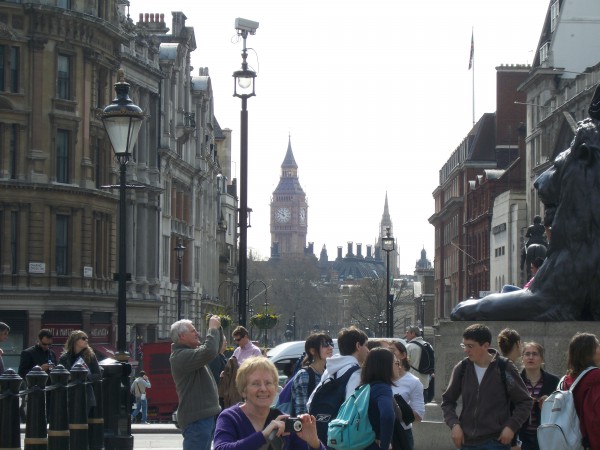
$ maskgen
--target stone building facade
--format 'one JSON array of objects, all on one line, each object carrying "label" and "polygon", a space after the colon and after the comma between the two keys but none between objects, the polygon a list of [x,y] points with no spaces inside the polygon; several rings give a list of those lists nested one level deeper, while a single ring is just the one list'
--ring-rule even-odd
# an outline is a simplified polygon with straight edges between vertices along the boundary
[{"label": "stone building facade", "polygon": [[127,284],[127,339],[134,357],[139,344],[167,337],[168,326],[176,319],[177,266],[172,249],[180,239],[186,247],[183,268],[186,315],[195,320],[217,304],[219,281],[235,266],[235,204],[235,184],[223,174],[230,174],[230,131],[221,129],[214,117],[212,92],[207,68],[191,76],[190,53],[195,50],[194,34],[182,13],[174,13],[170,34],[162,16],[143,17],[136,26],[127,16],[123,2],[116,0],[98,2],[75,0],[63,3],[41,1],[26,3],[1,2],[0,12],[0,314],[13,330],[5,361],[14,366],[21,349],[34,343],[40,327],[52,328],[58,348],[72,329],[84,328],[101,357],[112,355],[117,332],[117,284],[114,280],[118,258],[118,190],[109,187],[118,183],[118,164],[98,114],[113,99],[117,68],[123,68],[131,97],[149,116],[143,123],[132,158],[127,167],[127,183],[137,188],[127,190],[126,223],[127,271],[132,277]]}]

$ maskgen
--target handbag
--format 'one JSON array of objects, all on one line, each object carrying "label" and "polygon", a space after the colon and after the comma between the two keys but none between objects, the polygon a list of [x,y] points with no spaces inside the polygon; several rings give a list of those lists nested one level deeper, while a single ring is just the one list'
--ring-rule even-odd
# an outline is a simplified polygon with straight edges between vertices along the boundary
[{"label": "handbag", "polygon": [[401,419],[407,426],[415,421],[415,417],[412,409],[408,403],[404,399],[399,393],[394,395],[395,402],[399,408],[401,415]]},{"label": "handbag", "polygon": [[[406,435],[406,431],[402,424],[402,413],[401,409],[396,401],[392,401],[395,414],[395,418],[393,431],[392,438],[392,450],[410,450],[410,446]],[[397,393],[394,397],[399,396]]]}]

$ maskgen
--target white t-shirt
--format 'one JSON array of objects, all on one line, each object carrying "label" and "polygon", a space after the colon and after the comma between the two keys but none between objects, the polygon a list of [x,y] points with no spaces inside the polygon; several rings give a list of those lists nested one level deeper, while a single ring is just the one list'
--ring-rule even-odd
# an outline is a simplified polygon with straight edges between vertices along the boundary
[{"label": "white t-shirt", "polygon": [[479,384],[481,384],[482,379],[488,367],[481,367],[476,364],[474,364],[474,366],[476,374]]},{"label": "white t-shirt", "polygon": [[[417,414],[423,419],[425,414],[425,407],[423,395],[423,387],[419,379],[411,373],[407,372],[404,376],[394,381],[392,385],[392,394],[400,394],[413,410]],[[406,425],[403,421],[402,423],[404,429],[410,429],[413,424]]]}]

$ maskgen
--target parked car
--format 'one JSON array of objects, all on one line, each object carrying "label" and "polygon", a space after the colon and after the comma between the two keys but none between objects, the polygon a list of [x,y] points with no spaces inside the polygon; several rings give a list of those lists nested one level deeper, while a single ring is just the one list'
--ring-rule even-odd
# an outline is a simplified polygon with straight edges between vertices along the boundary
[{"label": "parked car", "polygon": [[[279,383],[283,386],[292,373],[298,360],[304,352],[305,346],[305,341],[292,341],[278,345],[267,352],[267,357],[274,363],[278,370],[279,374]],[[337,339],[333,339],[334,343],[334,355],[339,354],[339,350],[337,344]]]}]

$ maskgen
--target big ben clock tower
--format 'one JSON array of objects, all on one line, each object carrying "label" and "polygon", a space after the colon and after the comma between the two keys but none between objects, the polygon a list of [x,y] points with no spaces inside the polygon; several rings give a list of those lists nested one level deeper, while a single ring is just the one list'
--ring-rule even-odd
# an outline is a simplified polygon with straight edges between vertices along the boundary
[{"label": "big ben clock tower", "polygon": [[306,245],[307,225],[308,218],[306,196],[299,182],[298,175],[298,168],[292,150],[290,137],[286,154],[282,164],[279,184],[273,193],[270,209],[271,213],[271,258],[276,258],[293,256],[298,257],[303,256]]}]

